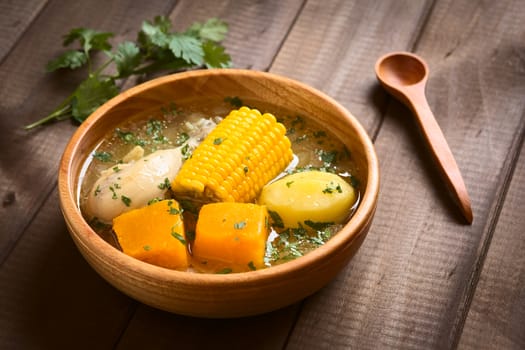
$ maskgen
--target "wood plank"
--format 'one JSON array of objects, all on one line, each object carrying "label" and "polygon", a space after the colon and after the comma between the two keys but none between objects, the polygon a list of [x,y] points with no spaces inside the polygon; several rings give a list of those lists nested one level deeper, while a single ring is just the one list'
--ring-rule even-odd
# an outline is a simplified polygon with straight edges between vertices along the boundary
[{"label": "wood plank", "polygon": [[[305,306],[289,343],[291,349],[344,347],[367,348],[439,349],[452,347],[459,335],[468,299],[476,282],[475,270],[479,263],[481,249],[489,240],[501,199],[500,194],[517,151],[516,142],[523,130],[525,78],[520,50],[525,28],[521,25],[525,20],[525,3],[511,0],[494,3],[464,1],[441,1],[436,4],[417,46],[417,53],[428,59],[432,74],[427,91],[431,105],[464,174],[474,207],[474,222],[472,226],[465,226],[445,190],[408,110],[393,100],[375,142],[381,164],[382,178],[380,201],[375,221],[367,238],[355,258],[331,285],[310,299]],[[505,116],[504,124],[495,116]]]},{"label": "wood plank", "polygon": [[21,238],[12,254],[5,261],[0,270],[0,349],[107,349],[112,347],[135,310],[137,303],[127,297],[102,280],[80,255],[68,233],[58,207],[58,197],[55,189],[42,207],[27,233]]},{"label": "wood plank", "polygon": [[229,31],[224,44],[232,54],[233,68],[242,68],[266,71],[270,66],[275,56],[285,39],[289,29],[294,22],[305,0],[295,0],[277,1],[273,0],[263,1],[240,0],[198,1],[185,0],[178,3],[171,15],[176,29],[182,30],[195,21],[204,21],[211,17],[217,17],[229,23]]},{"label": "wood plank", "polygon": [[[42,117],[54,109],[75,87],[79,82],[74,75],[62,74],[46,74],[44,70],[46,62],[62,52],[62,36],[73,28],[82,26],[121,34],[117,40],[121,40],[127,36],[133,40],[143,20],[152,18],[156,15],[169,12],[174,4],[160,0],[146,3],[119,0],[108,3],[104,1],[80,2],[51,2],[27,30],[18,44],[0,66],[0,81],[10,84],[0,84],[0,95],[5,97],[0,100],[0,146],[9,152],[0,152],[0,195],[4,204],[0,218],[0,225],[6,233],[0,236],[0,263],[4,260],[54,186],[60,157],[66,143],[75,128],[71,123],[66,122],[28,132],[23,130],[22,126]],[[105,11],[104,16],[99,15],[102,7]]]},{"label": "wood plank", "polygon": [[525,349],[525,271],[525,242],[523,236],[525,225],[525,163],[525,145],[522,145],[520,157],[517,162],[501,213],[490,246],[468,315],[459,344],[459,349]]},{"label": "wood plank", "polygon": [[0,2],[0,33],[3,33],[0,36],[0,63],[4,59],[20,37],[43,8],[48,1],[46,0],[30,0],[26,1],[4,1]]},{"label": "wood plank", "polygon": [[117,349],[173,349],[175,343],[178,348],[197,349],[276,349],[283,348],[291,325],[293,324],[299,310],[300,305],[296,304],[277,311],[253,317],[230,319],[203,319],[186,317],[160,312],[145,306],[140,306],[118,345]]},{"label": "wood plank", "polygon": [[331,1],[327,2],[309,1],[303,10],[297,22],[271,67],[271,72],[284,75],[306,83],[326,93],[337,100],[355,115],[372,136],[376,133],[381,122],[386,103],[386,96],[376,83],[374,68],[376,58],[389,51],[406,50],[411,48],[417,32],[421,28],[432,1],[405,1]]}]

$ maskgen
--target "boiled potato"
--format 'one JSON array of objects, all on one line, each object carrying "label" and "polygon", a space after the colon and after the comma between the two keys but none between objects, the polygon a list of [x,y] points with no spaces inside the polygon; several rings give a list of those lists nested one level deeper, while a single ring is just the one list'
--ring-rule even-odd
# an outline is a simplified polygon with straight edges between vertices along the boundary
[{"label": "boiled potato", "polygon": [[288,228],[307,227],[309,222],[320,223],[332,223],[336,224],[343,223],[347,218],[356,199],[356,193],[353,187],[342,178],[336,174],[318,171],[307,171],[286,176],[264,187],[258,199],[259,204],[266,205],[269,212],[276,212],[282,221],[283,226]]}]

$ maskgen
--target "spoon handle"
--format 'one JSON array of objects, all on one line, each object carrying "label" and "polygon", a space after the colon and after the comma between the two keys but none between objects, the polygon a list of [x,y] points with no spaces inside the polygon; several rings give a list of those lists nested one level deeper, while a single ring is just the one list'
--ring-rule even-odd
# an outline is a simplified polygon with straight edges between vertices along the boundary
[{"label": "spoon handle", "polygon": [[418,122],[424,137],[430,146],[430,150],[440,170],[442,176],[445,180],[449,189],[455,198],[463,215],[470,225],[473,220],[473,214],[469,197],[467,190],[458,166],[443,134],[429,106],[425,96],[421,89],[419,89],[415,88],[411,92],[410,101],[409,105],[417,117]]}]

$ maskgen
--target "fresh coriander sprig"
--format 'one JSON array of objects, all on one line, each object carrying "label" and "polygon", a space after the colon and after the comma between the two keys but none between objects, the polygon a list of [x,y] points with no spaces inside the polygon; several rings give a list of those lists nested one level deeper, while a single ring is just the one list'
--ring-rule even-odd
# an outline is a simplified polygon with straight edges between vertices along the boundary
[{"label": "fresh coriander sprig", "polygon": [[[86,28],[75,28],[64,36],[63,45],[68,46],[74,43],[78,44],[79,48],[69,50],[47,64],[46,71],[51,72],[61,69],[76,69],[87,66],[88,76],[55,110],[45,117],[23,128],[28,130],[55,120],[73,119],[81,123],[101,105],[119,93],[118,81],[133,76],[143,76],[166,71],[177,71],[204,66],[208,68],[226,68],[231,66],[231,58],[221,43],[228,30],[227,23],[213,17],[204,23],[196,22],[183,32],[172,31],[170,20],[164,16],[157,16],[151,21],[144,21],[135,42],[127,41],[120,43],[114,50],[109,40],[114,34],[110,32],[102,32]],[[93,68],[92,56],[100,51],[109,58],[97,68]],[[112,65],[115,73],[107,73]]]}]

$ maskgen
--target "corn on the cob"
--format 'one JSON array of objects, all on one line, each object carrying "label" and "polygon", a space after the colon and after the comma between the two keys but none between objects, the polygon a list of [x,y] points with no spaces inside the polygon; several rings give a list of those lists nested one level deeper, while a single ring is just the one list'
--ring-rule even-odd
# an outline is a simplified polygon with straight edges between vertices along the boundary
[{"label": "corn on the cob", "polygon": [[172,183],[172,191],[181,198],[191,198],[201,202],[253,202],[264,185],[285,169],[292,159],[293,155],[290,142],[286,135],[286,129],[282,124],[277,122],[274,116],[268,113],[262,114],[257,110],[242,106],[240,109],[231,111],[229,115],[217,125],[194,151],[190,159],[185,162]]}]

